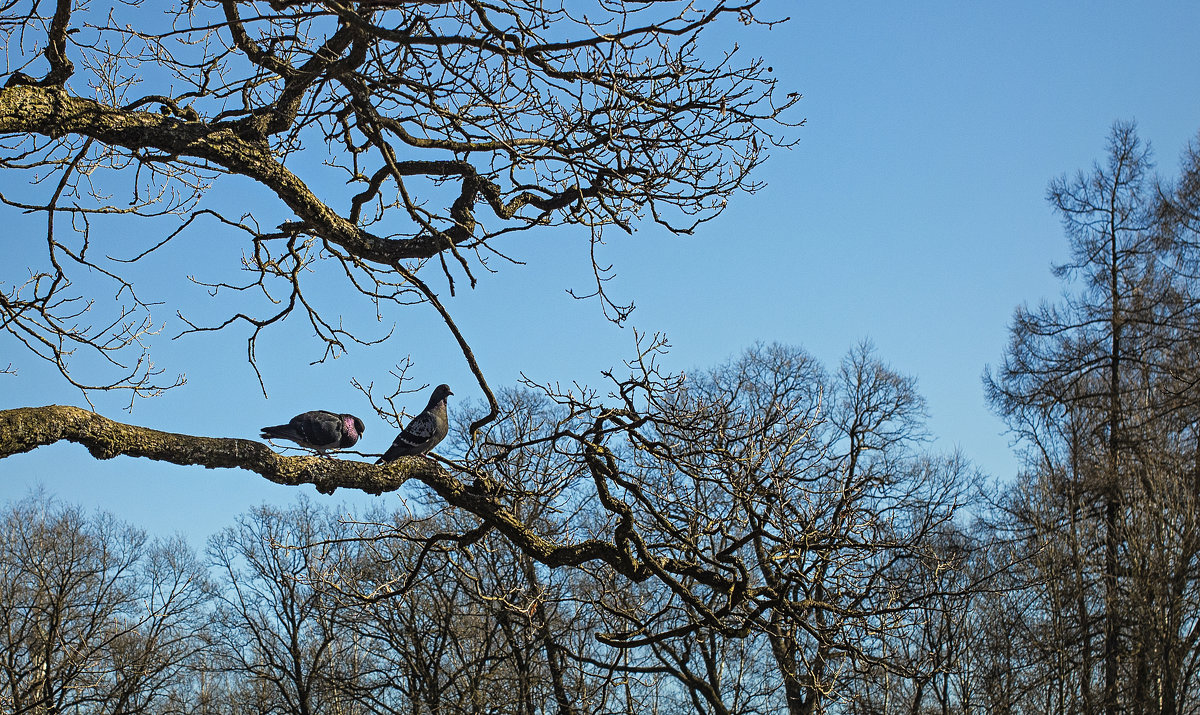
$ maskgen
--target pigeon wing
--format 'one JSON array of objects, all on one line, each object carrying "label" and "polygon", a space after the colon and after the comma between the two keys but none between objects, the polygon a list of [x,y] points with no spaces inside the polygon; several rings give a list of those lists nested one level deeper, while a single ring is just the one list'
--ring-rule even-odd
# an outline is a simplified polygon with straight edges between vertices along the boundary
[{"label": "pigeon wing", "polygon": [[297,433],[308,446],[319,449],[334,447],[338,446],[343,436],[343,428],[340,416],[326,411],[310,411],[297,416],[291,422]]},{"label": "pigeon wing", "polygon": [[430,413],[424,412],[411,421],[395,439],[387,451],[377,463],[381,464],[392,461],[401,456],[412,455],[422,452],[437,429],[436,421]]},{"label": "pigeon wing", "polygon": [[401,433],[401,437],[406,437],[409,442],[416,444],[422,444],[428,441],[434,433],[436,429],[436,422],[432,414],[425,412],[415,418],[409,424]]}]

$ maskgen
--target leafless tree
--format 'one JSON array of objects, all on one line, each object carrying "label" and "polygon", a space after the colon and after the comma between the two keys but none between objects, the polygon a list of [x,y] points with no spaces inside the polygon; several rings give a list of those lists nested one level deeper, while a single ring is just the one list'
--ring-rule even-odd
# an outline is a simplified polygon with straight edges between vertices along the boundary
[{"label": "leafless tree", "polygon": [[209,592],[205,571],[192,551],[180,540],[152,541],[141,532],[104,514],[88,515],[78,508],[61,505],[37,494],[7,507],[0,517],[0,709],[7,713],[156,713],[168,703],[170,691],[188,680],[198,655],[206,648],[204,614]]},{"label": "leafless tree", "polygon": [[[436,487],[410,499],[410,512],[370,515],[336,529],[297,529],[282,556],[308,565],[289,570],[304,584],[305,603],[327,603],[328,623],[290,642],[326,644],[330,654],[352,641],[366,653],[357,674],[341,680],[343,690],[368,711],[611,713],[642,709],[695,713],[826,712],[838,701],[852,701],[863,674],[881,669],[912,676],[888,645],[968,589],[960,579],[928,577],[960,568],[961,556],[946,549],[958,510],[968,502],[974,474],[959,457],[928,457],[921,446],[922,403],[912,382],[884,366],[866,346],[852,351],[832,376],[801,350],[765,345],[709,372],[669,375],[657,369],[658,343],[651,341],[608,397],[533,387],[501,393],[499,418],[472,439],[467,413],[454,437],[465,456],[453,464],[462,495],[485,507],[483,515],[449,505]],[[250,600],[273,603],[280,595],[272,592]],[[273,637],[283,654],[289,638]],[[299,544],[314,539],[306,556]]]},{"label": "leafless tree", "polygon": [[984,701],[976,668],[977,655],[991,647],[980,642],[982,620],[979,615],[980,602],[996,589],[993,567],[988,562],[990,551],[975,530],[947,530],[929,545],[940,554],[937,560],[926,559],[899,565],[905,573],[896,580],[906,579],[920,607],[900,626],[881,636],[880,650],[882,665],[871,665],[851,683],[854,700],[848,704],[847,712],[856,715],[871,713],[906,715],[965,713],[977,712]]},{"label": "leafless tree", "polygon": [[[364,544],[359,579],[337,583],[339,593],[350,600],[353,618],[347,622],[375,658],[382,676],[371,691],[362,693],[372,712],[502,713],[591,712],[586,695],[557,660],[557,642],[589,641],[591,630],[576,623],[565,623],[555,608],[564,601],[561,588],[540,581],[534,563],[494,534],[466,544],[458,537],[441,544],[430,534],[449,536],[456,531],[443,514],[421,518],[396,513]],[[565,574],[548,576],[556,580],[567,578]]]},{"label": "leafless tree", "polygon": [[[439,313],[489,401],[471,431],[496,418],[499,407],[465,336],[457,329],[445,294],[508,261],[507,234],[544,226],[582,225],[598,245],[605,229],[631,230],[642,217],[681,234],[721,213],[728,197],[756,188],[752,173],[772,148],[791,142],[785,111],[798,97],[779,97],[769,65],[734,48],[712,48],[707,40],[728,23],[761,24],[756,0],[697,8],[690,2],[626,3],[458,2],[178,2],[159,15],[141,4],[18,1],[0,5],[0,32],[13,68],[0,91],[0,165],[19,188],[2,196],[9,213],[45,217],[45,252],[26,266],[12,265],[0,303],[0,327],[82,390],[128,390],[132,400],[177,384],[150,361],[151,307],[167,296],[145,295],[139,271],[166,271],[221,250],[198,232],[212,230],[244,239],[242,255],[213,259],[215,275],[195,277],[203,294],[168,308],[180,316],[178,334],[244,329],[252,365],[260,332],[297,313],[318,335],[317,361],[387,337],[356,321],[359,314],[390,319],[416,302]],[[129,454],[171,463],[247,469],[282,484],[389,491],[417,478],[447,503],[482,518],[540,564],[555,566],[599,559],[643,580],[651,573],[625,559],[617,544],[596,539],[583,547],[532,532],[497,495],[473,487],[480,476],[411,457],[381,468],[347,460],[281,457],[259,442],[174,434],[117,422],[87,410],[53,406],[0,410],[0,459],[64,439],[84,444],[97,459]],[[253,189],[253,204],[227,209],[207,193],[225,186]],[[607,274],[595,260],[595,293],[614,320],[627,313],[603,291]],[[364,378],[365,390],[386,417],[396,413]],[[125,229],[119,249],[110,236]]]},{"label": "leafless tree", "polygon": [[1045,692],[1055,694],[1041,705],[1051,712],[1091,711],[1177,713],[1187,711],[1197,642],[1195,622],[1182,614],[1194,612],[1197,531],[1195,527],[1197,432],[1194,359],[1196,340],[1196,246],[1186,220],[1188,168],[1176,190],[1153,183],[1151,156],[1131,124],[1119,123],[1113,128],[1106,162],[1075,178],[1053,182],[1049,194],[1071,240],[1072,260],[1055,270],[1074,290],[1061,305],[1018,310],[1004,364],[986,383],[994,406],[1007,418],[1027,450],[1027,471],[1005,504],[1011,527],[1022,541],[1032,604],[1023,617]]},{"label": "leafless tree", "polygon": [[[920,450],[923,404],[912,381],[885,367],[866,346],[852,351],[832,377],[802,350],[764,345],[713,371],[677,376],[659,371],[656,342],[648,340],[626,379],[613,376],[611,403],[598,405],[594,395],[543,388],[546,398],[559,405],[557,423],[546,420],[520,440],[498,439],[490,428],[464,461],[484,490],[516,508],[532,492],[556,514],[561,540],[591,550],[602,534],[618,549],[607,557],[580,561],[574,594],[603,624],[595,639],[608,649],[565,657],[588,667],[596,679],[605,671],[673,682],[687,707],[699,712],[756,712],[784,708],[793,713],[821,712],[846,693],[856,671],[886,662],[880,644],[885,635],[903,628],[928,600],[951,593],[909,577],[900,565],[920,562],[935,570],[950,563],[935,545],[969,497],[974,476],[962,459],[929,457]],[[586,470],[525,471],[529,450],[548,446],[551,458],[586,466]]]},{"label": "leafless tree", "polygon": [[369,669],[369,657],[338,619],[339,601],[319,585],[353,557],[344,552],[346,543],[337,539],[340,523],[330,512],[304,500],[288,510],[262,506],[241,517],[236,525],[211,538],[209,558],[220,577],[219,605],[214,618],[224,669],[233,675],[244,696],[250,694],[258,711],[310,715],[344,712]]},{"label": "leafless tree", "polygon": [[[18,0],[2,5],[0,24],[14,68],[0,92],[1,167],[31,184],[3,196],[4,206],[45,218],[45,251],[2,296],[0,326],[82,390],[128,390],[132,400],[178,384],[149,360],[157,301],[136,277],[171,255],[194,256],[215,249],[197,236],[206,226],[243,239],[243,254],[194,279],[213,299],[172,305],[181,334],[244,330],[251,365],[261,332],[296,314],[312,326],[318,361],[388,338],[356,321],[361,313],[388,318],[421,303],[440,314],[487,400],[458,432],[451,460],[408,458],[382,468],[346,460],[279,456],[255,441],[173,435],[61,406],[0,411],[0,458],[64,439],[83,443],[98,459],[127,454],[179,464],[245,468],[281,483],[384,492],[415,478],[426,500],[412,517],[383,519],[376,534],[349,533],[313,511],[255,512],[213,541],[211,555],[228,580],[218,621],[228,668],[251,674],[239,697],[261,709],[309,713],[345,708],[466,710],[471,697],[503,712],[622,712],[638,706],[697,712],[827,712],[862,671],[887,665],[886,640],[947,592],[911,574],[949,566],[939,545],[968,497],[973,472],[962,458],[930,456],[923,450],[923,404],[913,383],[862,347],[829,374],[802,350],[762,346],[713,371],[685,375],[661,370],[662,339],[644,339],[624,375],[613,371],[602,389],[535,384],[497,400],[453,316],[449,297],[515,257],[506,234],[544,226],[582,225],[592,237],[594,294],[612,320],[623,321],[629,309],[607,293],[605,264],[595,253],[607,229],[631,230],[642,219],[682,234],[719,214],[733,194],[756,189],[753,173],[770,148],[791,142],[784,113],[797,96],[779,97],[767,63],[703,44],[727,22],[762,23],[755,0],[698,8],[689,2],[579,3],[189,1],[156,17],[144,7]],[[231,184],[255,187],[255,208],[230,208],[210,195]],[[127,224],[144,229],[116,250],[110,235]],[[99,302],[92,280],[107,282],[118,300]]]},{"label": "leafless tree", "polygon": [[[218,606],[212,618],[213,648],[194,661],[191,680],[167,689],[160,712],[224,713],[239,707],[278,713],[616,713],[644,710],[685,713],[819,713],[868,703],[868,687],[881,674],[937,687],[943,709],[950,704],[951,677],[961,673],[942,631],[961,622],[949,605],[970,592],[957,516],[971,494],[973,473],[959,457],[930,457],[922,445],[922,403],[911,380],[883,365],[865,345],[852,350],[832,375],[800,349],[762,345],[713,370],[671,375],[658,369],[661,341],[649,340],[624,377],[613,375],[610,395],[528,386],[500,393],[500,417],[473,435],[470,424],[486,404],[462,411],[450,447],[464,456],[447,464],[449,495],[436,482],[406,495],[407,509],[342,518],[305,500],[291,509],[257,508],[212,539],[209,552],[217,577]],[[910,649],[932,645],[945,657],[936,663]]]}]

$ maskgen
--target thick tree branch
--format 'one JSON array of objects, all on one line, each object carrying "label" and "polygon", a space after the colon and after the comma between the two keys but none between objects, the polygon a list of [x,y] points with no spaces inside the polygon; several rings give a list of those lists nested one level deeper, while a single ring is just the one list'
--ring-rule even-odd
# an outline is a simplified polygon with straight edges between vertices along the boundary
[{"label": "thick tree branch", "polygon": [[400,459],[383,469],[367,463],[313,456],[284,456],[276,453],[263,443],[246,439],[205,437],[173,433],[117,422],[90,411],[71,406],[53,405],[0,410],[0,459],[64,440],[84,445],[96,459],[110,459],[121,455],[207,468],[240,468],[254,472],[276,483],[291,486],[313,484],[320,492],[331,493],[338,487],[361,490],[376,494],[397,489],[411,478],[429,479],[427,472],[441,472],[440,468],[425,459]]},{"label": "thick tree branch", "polygon": [[102,143],[135,151],[153,149],[172,156],[194,157],[211,163],[232,173],[248,177],[269,188],[300,218],[306,231],[325,239],[366,260],[391,265],[403,260],[433,257],[446,246],[433,238],[387,239],[376,236],[356,226],[320,200],[300,178],[283,166],[265,141],[244,138],[237,130],[241,125],[221,122],[183,121],[160,113],[129,110],[105,105],[95,100],[75,96],[59,88],[17,85],[0,89],[0,134],[36,134],[52,138],[73,134],[94,138]]}]

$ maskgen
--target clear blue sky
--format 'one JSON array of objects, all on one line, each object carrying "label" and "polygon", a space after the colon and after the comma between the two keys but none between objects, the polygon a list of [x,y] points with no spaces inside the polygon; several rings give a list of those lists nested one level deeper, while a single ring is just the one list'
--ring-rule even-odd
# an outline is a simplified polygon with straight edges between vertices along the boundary
[{"label": "clear blue sky", "polygon": [[[1174,174],[1179,152],[1200,127],[1200,3],[820,3],[773,3],[792,20],[772,30],[738,37],[744,52],[765,56],[787,90],[804,94],[796,114],[808,119],[795,150],[776,153],[760,175],[769,185],[756,195],[738,197],[724,215],[689,238],[672,237],[647,223],[632,238],[613,234],[603,257],[617,266],[616,295],[636,301],[633,327],[670,336],[672,368],[710,367],[760,340],[802,345],[831,367],[853,343],[869,337],[887,362],[919,380],[938,449],[958,448],[997,479],[1011,477],[1017,466],[1000,422],[984,404],[980,380],[985,364],[999,361],[1014,306],[1058,295],[1048,267],[1065,256],[1065,239],[1043,196],[1048,181],[1101,160],[1112,122],[1132,118],[1156,151],[1160,173]],[[98,400],[98,411],[114,419],[192,434],[256,438],[257,428],[314,408],[352,411],[369,419],[363,449],[382,451],[394,436],[349,384],[350,377],[387,379],[387,369],[411,351],[418,381],[456,386],[456,400],[481,398],[449,336],[431,311],[421,308],[392,316],[399,327],[387,344],[312,368],[306,329],[297,320],[270,335],[258,348],[271,396],[264,400],[245,361],[242,334],[159,342],[157,358],[171,372],[186,371],[188,385],[124,413],[119,398]],[[586,242],[554,229],[517,238],[507,248],[529,265],[505,268],[449,302],[494,387],[511,386],[522,372],[536,379],[601,383],[600,372],[632,354],[633,332],[606,324],[596,303],[572,301],[563,289],[588,287]],[[183,468],[126,458],[96,463],[81,446],[62,444],[0,461],[0,499],[21,496],[37,484],[69,500],[110,510],[155,532],[182,531],[200,540],[261,500],[288,502],[296,493],[245,472]],[[48,371],[0,337],[0,367],[11,360],[22,370],[17,378],[0,376],[0,408],[54,403],[85,404]],[[168,294],[184,289],[170,271],[147,275],[145,287]],[[236,256],[240,239],[213,229],[213,250]],[[5,253],[23,255],[13,236],[25,228],[10,222]],[[213,196],[229,201],[246,188],[229,186]]]}]

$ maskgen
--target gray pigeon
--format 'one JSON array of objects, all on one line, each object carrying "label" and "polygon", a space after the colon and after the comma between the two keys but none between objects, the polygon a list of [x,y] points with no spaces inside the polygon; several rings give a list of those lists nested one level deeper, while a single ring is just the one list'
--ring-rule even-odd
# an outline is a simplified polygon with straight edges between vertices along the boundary
[{"label": "gray pigeon", "polygon": [[288,424],[261,428],[261,439],[285,439],[295,442],[301,446],[322,452],[332,449],[344,449],[354,446],[365,430],[365,424],[358,418],[349,414],[339,414],[321,410],[316,410],[303,413],[292,418]]},{"label": "gray pigeon", "polygon": [[448,432],[448,423],[446,398],[453,393],[447,385],[441,384],[436,387],[424,411],[418,415],[405,427],[382,457],[376,463],[383,464],[391,462],[402,456],[425,454],[445,438]]}]

